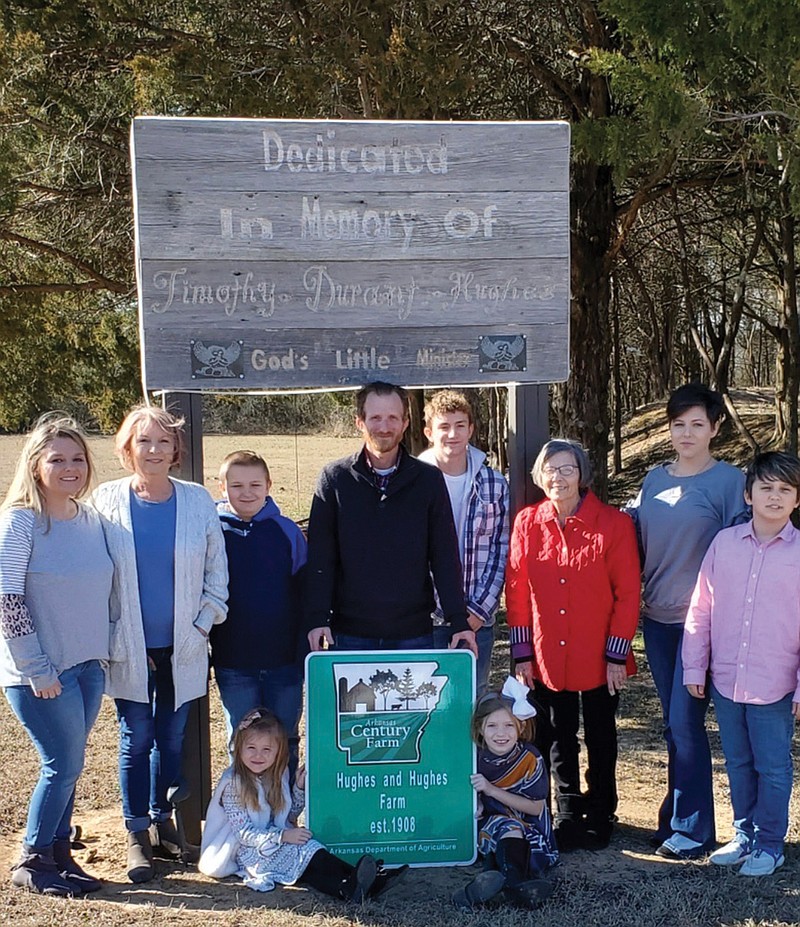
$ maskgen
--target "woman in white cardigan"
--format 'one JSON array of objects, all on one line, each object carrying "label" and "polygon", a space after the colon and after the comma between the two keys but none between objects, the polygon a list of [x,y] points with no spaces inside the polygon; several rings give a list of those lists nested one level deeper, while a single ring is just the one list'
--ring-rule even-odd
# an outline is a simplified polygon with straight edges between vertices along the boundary
[{"label": "woman in white cardigan", "polygon": [[152,879],[154,851],[170,858],[178,857],[182,849],[165,793],[180,775],[184,733],[191,702],[206,693],[208,670],[208,634],[212,626],[226,619],[227,565],[222,531],[213,501],[204,487],[170,478],[169,471],[181,461],[183,421],[156,407],[139,407],[129,413],[116,435],[116,451],[131,476],[101,485],[94,495],[94,505],[104,518],[107,546],[115,567],[111,604],[112,627],[106,692],[115,699],[120,727],[119,769],[123,811],[128,838],[128,876],[134,883]]}]

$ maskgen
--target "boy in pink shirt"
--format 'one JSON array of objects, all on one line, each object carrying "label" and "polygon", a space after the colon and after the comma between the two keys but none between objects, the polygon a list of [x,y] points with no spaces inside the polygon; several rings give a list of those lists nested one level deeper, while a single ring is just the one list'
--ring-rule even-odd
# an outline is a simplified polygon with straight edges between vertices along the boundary
[{"label": "boy in pink shirt", "polygon": [[795,718],[800,717],[800,534],[789,518],[800,503],[800,459],[783,451],[758,454],[747,470],[745,499],[752,507],[753,521],[718,532],[703,561],[687,615],[682,651],[684,684],[693,697],[704,698],[709,674],[731,792],[735,836],[728,844],[711,854],[710,862],[726,866],[739,866],[741,876],[769,876],[784,863],[783,844],[788,825],[788,810],[792,787],[791,745]]}]

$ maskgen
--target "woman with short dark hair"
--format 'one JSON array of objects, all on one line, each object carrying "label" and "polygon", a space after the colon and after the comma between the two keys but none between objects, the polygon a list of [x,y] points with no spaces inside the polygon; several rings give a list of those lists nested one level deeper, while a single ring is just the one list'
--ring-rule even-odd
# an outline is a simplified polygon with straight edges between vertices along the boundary
[{"label": "woman with short dark hair", "polygon": [[[535,693],[551,724],[538,727],[537,744],[550,767],[555,801],[555,831],[560,850],[605,847],[611,838],[617,803],[616,778],[617,742],[615,717],[620,691],[635,668],[630,648],[638,619],[640,585],[635,530],[628,516],[601,502],[590,490],[591,466],[585,450],[575,442],[556,439],[545,444],[533,467],[532,476],[548,498],[521,511],[514,522],[506,581],[506,599],[513,658],[518,672]],[[587,792],[582,794],[579,764],[578,728],[581,712],[588,759]]]},{"label": "woman with short dark hair", "polygon": [[685,618],[703,557],[718,531],[746,518],[743,472],[713,456],[709,445],[718,432],[725,411],[721,395],[695,382],[676,389],[669,398],[666,410],[671,441],[677,458],[649,470],[636,500],[626,509],[636,522],[643,564],[643,631],[647,657],[662,707],[668,755],[668,788],[658,814],[658,827],[652,839],[658,855],[668,858],[690,859],[702,856],[715,845],[711,755],[704,723],[709,699],[693,699],[684,686],[681,652]]}]

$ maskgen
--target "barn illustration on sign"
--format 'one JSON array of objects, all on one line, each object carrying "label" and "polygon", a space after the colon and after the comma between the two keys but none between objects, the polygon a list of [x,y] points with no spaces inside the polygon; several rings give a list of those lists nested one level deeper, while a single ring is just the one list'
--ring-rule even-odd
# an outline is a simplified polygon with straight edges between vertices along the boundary
[{"label": "barn illustration on sign", "polygon": [[400,672],[400,666],[382,666],[375,662],[333,664],[337,698],[337,747],[346,754],[348,765],[379,763],[416,763],[420,761],[420,743],[432,712],[436,710],[448,679],[447,675],[437,675],[439,663],[430,662],[411,662]]}]

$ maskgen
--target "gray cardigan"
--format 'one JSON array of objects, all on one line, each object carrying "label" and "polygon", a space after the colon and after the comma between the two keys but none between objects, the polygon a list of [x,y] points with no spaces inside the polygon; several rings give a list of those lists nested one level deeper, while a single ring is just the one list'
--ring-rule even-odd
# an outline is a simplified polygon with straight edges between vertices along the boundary
[{"label": "gray cardigan", "polygon": [[[206,636],[212,626],[225,621],[228,577],[224,540],[214,503],[204,486],[172,479],[176,497],[175,579],[173,676],[175,688],[175,708],[207,693],[208,647]],[[130,505],[131,476],[99,486],[93,495],[92,503],[102,516],[108,549],[115,567],[110,607],[112,626],[106,691],[109,696],[140,702],[148,702],[148,667],[138,589],[137,566]]]}]

